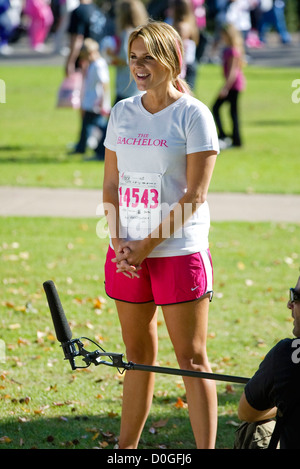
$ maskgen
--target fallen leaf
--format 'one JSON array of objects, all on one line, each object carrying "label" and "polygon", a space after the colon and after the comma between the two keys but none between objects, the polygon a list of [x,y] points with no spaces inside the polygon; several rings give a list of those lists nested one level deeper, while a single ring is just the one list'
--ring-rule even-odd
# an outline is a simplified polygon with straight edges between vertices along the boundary
[{"label": "fallen leaf", "polygon": [[151,425],[155,428],[162,428],[167,424],[168,420],[169,419],[162,419],[160,420],[155,422]]},{"label": "fallen leaf", "polygon": [[19,399],[21,400],[18,402],[22,403],[29,404],[29,403],[31,400],[32,399],[28,396],[24,397],[26,398]]},{"label": "fallen leaf", "polygon": [[97,433],[98,431],[98,429],[94,427],[92,428],[87,428],[86,431],[88,432]]},{"label": "fallen leaf", "polygon": [[173,405],[177,408],[186,408],[187,406],[186,402],[185,404],[184,402],[179,396],[177,400],[177,402]]},{"label": "fallen leaf", "polygon": [[21,345],[30,345],[30,341],[26,339],[22,338],[18,338],[18,344]]},{"label": "fallen leaf", "polygon": [[50,333],[50,334],[47,335],[47,339],[52,342],[55,342],[56,340],[55,336],[54,335]]},{"label": "fallen leaf", "polygon": [[226,393],[231,394],[235,394],[235,391],[232,385],[231,384],[227,384],[226,387]]},{"label": "fallen leaf", "polygon": [[107,447],[109,444],[107,441],[102,441],[104,442],[99,442],[100,447],[103,448]]},{"label": "fallen leaf", "polygon": [[22,423],[26,423],[30,421],[30,420],[25,417],[23,417],[19,416],[18,418],[18,422]]},{"label": "fallen leaf", "polygon": [[19,328],[22,326],[18,323],[14,323],[16,324],[11,324],[7,327],[11,330],[14,330]]},{"label": "fallen leaf", "polygon": [[2,436],[4,437],[0,437],[0,443],[4,444],[9,443],[13,440],[7,436]]},{"label": "fallen leaf", "polygon": [[232,420],[230,420],[225,423],[228,425],[229,425],[237,427],[241,424],[237,422]]},{"label": "fallen leaf", "polygon": [[104,432],[103,430],[101,433],[103,437],[107,439],[108,440],[113,440],[111,439],[115,440],[115,434],[113,432],[107,431]]}]

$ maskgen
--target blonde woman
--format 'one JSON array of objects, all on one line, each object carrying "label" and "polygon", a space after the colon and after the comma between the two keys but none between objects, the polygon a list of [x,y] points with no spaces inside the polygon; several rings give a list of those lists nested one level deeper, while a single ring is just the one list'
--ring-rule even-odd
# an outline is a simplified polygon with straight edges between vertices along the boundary
[{"label": "blonde woman", "polygon": [[[155,365],[158,347],[157,326],[157,307],[161,307],[180,368],[195,370],[210,371],[206,350],[206,338],[209,304],[212,294],[212,267],[208,244],[209,212],[206,198],[218,151],[218,139],[212,116],[207,107],[189,94],[185,82],[180,78],[183,50],[182,41],[174,28],[165,23],[153,22],[137,28],[130,36],[128,48],[131,74],[142,94],[119,102],[112,109],[105,142],[106,147],[103,198],[111,237],[105,267],[105,285],[107,294],[115,299],[128,361],[150,365]],[[155,374],[131,370],[124,376],[123,405],[119,443],[121,449],[137,447],[152,401]],[[213,448],[215,444],[217,420],[217,402],[215,385],[212,380],[184,378],[191,422],[197,448]]]},{"label": "blonde woman", "polygon": [[[223,148],[230,146],[238,147],[242,146],[238,108],[238,102],[240,94],[245,89],[245,77],[243,73],[244,55],[243,39],[241,33],[231,24],[223,26],[221,33],[221,37],[225,47],[223,53],[223,65],[224,83],[213,106],[213,113],[218,130],[220,141],[220,146]],[[220,109],[226,101],[230,103],[230,116],[232,123],[232,136],[228,138],[225,133],[221,119]]]}]

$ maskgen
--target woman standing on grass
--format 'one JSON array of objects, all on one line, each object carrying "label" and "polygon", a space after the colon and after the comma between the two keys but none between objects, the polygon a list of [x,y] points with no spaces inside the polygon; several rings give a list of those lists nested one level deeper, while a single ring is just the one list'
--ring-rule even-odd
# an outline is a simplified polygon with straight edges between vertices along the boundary
[{"label": "woman standing on grass", "polygon": [[[244,57],[244,52],[243,39],[240,32],[230,23],[222,28],[221,36],[225,46],[223,53],[223,71],[225,81],[213,106],[213,113],[218,130],[220,141],[220,147],[224,149],[230,146],[238,147],[242,146],[242,141],[240,131],[240,123],[238,105],[239,97],[245,86],[245,78],[243,73]],[[226,101],[230,103],[230,115],[232,123],[232,137],[227,138],[222,122],[220,113],[220,109]]]},{"label": "woman standing on grass", "polygon": [[[106,137],[105,171],[103,189],[103,197],[111,238],[105,266],[106,294],[115,299],[121,325],[128,361],[150,365],[155,364],[158,346],[157,329],[157,305],[161,306],[179,366],[183,369],[210,371],[206,350],[206,338],[209,304],[212,293],[212,266],[208,248],[209,212],[206,198],[218,151],[218,139],[212,116],[207,107],[189,94],[185,82],[180,79],[183,49],[180,37],[174,28],[165,23],[153,22],[137,28],[130,36],[128,47],[131,74],[143,94],[120,101],[112,109]],[[124,376],[123,405],[119,445],[120,449],[137,447],[151,405],[154,386],[154,373],[131,371]],[[214,381],[188,377],[184,379],[191,423],[198,448],[214,448],[217,422],[217,401]]]}]

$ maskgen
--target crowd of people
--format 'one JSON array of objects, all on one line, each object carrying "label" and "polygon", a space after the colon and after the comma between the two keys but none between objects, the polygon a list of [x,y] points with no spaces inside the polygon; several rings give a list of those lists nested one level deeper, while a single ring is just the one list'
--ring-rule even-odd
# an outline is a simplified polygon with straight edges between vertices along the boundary
[{"label": "crowd of people", "polygon": [[[84,61],[81,49],[86,38],[93,40],[98,44],[98,64],[101,56],[107,65],[112,65],[116,67],[115,102],[119,100],[139,93],[135,83],[130,77],[127,56],[127,46],[129,34],[137,26],[146,23],[148,18],[165,22],[173,26],[182,38],[184,50],[181,74],[193,91],[195,85],[197,66],[203,59],[214,62],[222,60],[225,81],[213,105],[213,113],[217,126],[221,149],[242,146],[242,140],[239,122],[239,96],[246,86],[242,68],[252,47],[261,47],[266,40],[266,31],[271,27],[276,29],[283,43],[290,43],[290,35],[286,26],[283,0],[147,0],[120,0],[95,2],[94,0],[0,0],[0,54],[6,55],[12,53],[13,44],[26,32],[30,47],[37,52],[49,51],[48,38],[52,37],[51,45],[53,54],[66,55],[66,75],[69,76],[77,70],[87,71],[87,57]],[[85,154],[88,142],[95,148],[95,159],[103,159],[104,153],[103,144],[109,111],[108,101],[111,95],[106,82],[108,74],[102,60],[102,68],[93,64],[89,64],[94,70],[94,78],[83,82],[86,86],[81,93],[89,93],[89,99],[83,98],[84,104],[82,108],[82,128],[77,142],[71,152]],[[232,131],[229,136],[225,134],[221,118],[220,107],[226,102],[230,103],[229,117],[232,123]],[[100,100],[105,101],[105,109],[99,105]],[[94,93],[89,89],[92,85],[96,89]],[[92,94],[97,102],[92,103]]]},{"label": "crowd of people", "polygon": [[[272,27],[277,31],[283,43],[289,43],[291,38],[286,25],[285,14],[286,0],[189,0],[185,2],[178,2],[171,0],[142,0],[151,19],[177,23],[182,33],[189,36],[184,39],[197,43],[197,57],[201,56],[206,40],[207,27],[213,33],[214,47],[218,45],[222,26],[226,23],[233,23],[242,34],[248,47],[261,47],[266,40],[266,32]],[[54,40],[54,53],[66,54],[65,35],[68,31],[71,13],[79,6],[80,0],[0,0],[0,53],[8,54],[11,50],[8,46],[14,43],[22,33],[28,34],[30,45],[35,51],[43,51],[50,33]],[[101,10],[103,17],[100,22],[109,22],[112,29],[116,27],[116,10],[118,1],[99,0],[94,2]],[[190,43],[187,56],[190,64],[194,53],[195,45]],[[299,1],[298,3],[298,17],[300,12]],[[187,7],[184,3],[188,3]]]}]

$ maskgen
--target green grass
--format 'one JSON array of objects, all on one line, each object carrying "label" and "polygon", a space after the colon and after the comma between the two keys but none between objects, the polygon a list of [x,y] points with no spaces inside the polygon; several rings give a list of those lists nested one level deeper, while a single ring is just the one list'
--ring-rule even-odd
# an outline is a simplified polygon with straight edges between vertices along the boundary
[{"label": "green grass", "polygon": [[[54,331],[42,283],[50,278],[55,282],[67,317],[71,324],[73,338],[85,336],[97,341],[106,351],[125,353],[114,303],[105,296],[103,285],[103,270],[107,241],[96,237],[96,220],[41,218],[18,218],[8,217],[1,219],[0,255],[3,275],[1,281],[1,327],[0,338],[5,343],[6,361],[1,364],[0,383],[0,434],[1,448],[112,448],[119,430],[123,376],[119,375],[116,369],[103,366],[91,367],[83,371],[72,371],[68,362],[64,361],[62,351],[54,336]],[[214,261],[215,281],[215,298],[211,304],[208,337],[208,353],[214,372],[250,377],[265,354],[279,339],[291,335],[292,325],[286,305],[289,286],[294,285],[298,274],[300,226],[291,224],[214,223],[211,232],[211,249]],[[188,449],[195,448],[186,407],[175,407],[179,397],[185,403],[184,388],[180,377],[157,374],[154,401],[148,421],[142,436],[141,448],[158,448],[160,444],[173,449]],[[243,386],[218,382],[219,411],[218,448],[231,448],[233,443],[237,405]],[[160,311],[159,322],[159,350],[158,361],[161,366],[178,367]],[[151,429],[156,422],[163,425],[152,433]]]},{"label": "green grass", "polygon": [[[4,67],[0,70],[0,78],[6,82],[6,104],[0,104],[1,119],[0,138],[0,161],[1,165],[0,184],[27,186],[70,187],[97,188],[102,185],[103,171],[103,162],[84,162],[81,157],[67,155],[67,145],[77,140],[80,124],[79,113],[68,109],[56,109],[56,93],[63,76],[61,67]],[[299,77],[299,69],[271,69],[248,66],[245,70],[247,78],[247,88],[241,98],[241,125],[244,142],[244,148],[224,151],[218,159],[211,185],[211,191],[251,192],[264,193],[300,193],[299,184],[295,176],[300,170],[299,157],[300,135],[298,131],[299,123],[299,104],[292,103],[292,81]],[[203,65],[199,69],[195,95],[211,108],[214,99],[222,81],[221,69],[217,66]],[[226,109],[223,109],[227,127],[229,122]],[[112,85],[114,81],[113,69],[111,70]]]}]

